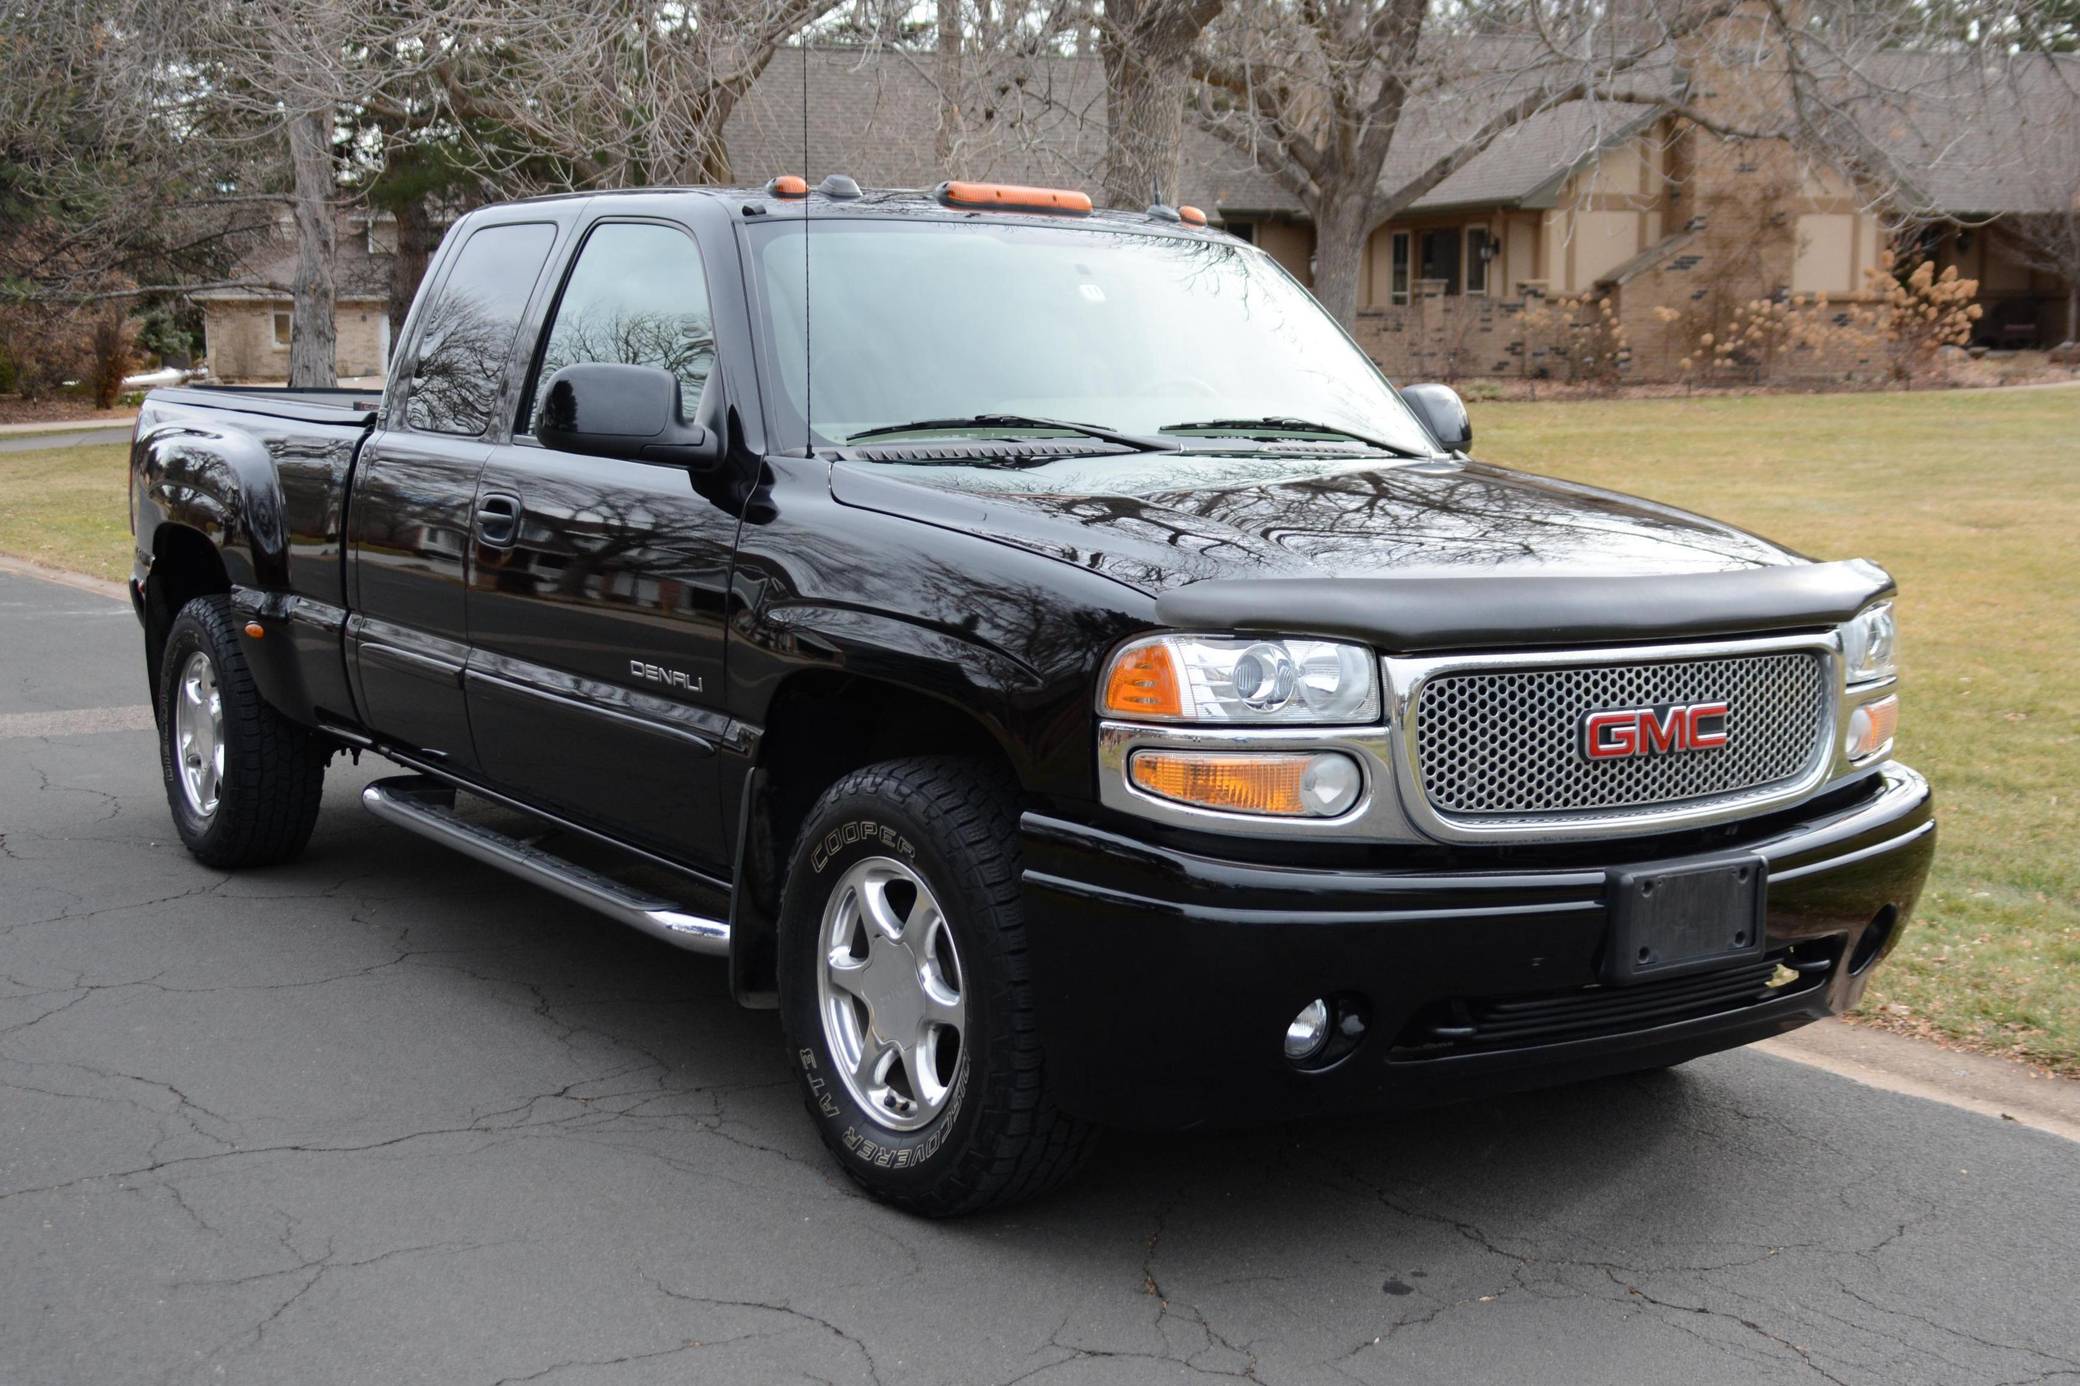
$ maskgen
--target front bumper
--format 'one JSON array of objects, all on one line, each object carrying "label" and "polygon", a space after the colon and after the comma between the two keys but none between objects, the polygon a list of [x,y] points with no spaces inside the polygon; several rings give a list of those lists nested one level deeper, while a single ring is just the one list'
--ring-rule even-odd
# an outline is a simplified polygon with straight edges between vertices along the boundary
[{"label": "front bumper", "polygon": [[[1767,866],[1766,950],[1763,964],[1629,986],[1600,985],[1608,880],[1616,870],[1658,865],[1644,844],[1612,844],[1607,863],[1536,869],[1407,870],[1269,865],[1186,852],[1063,819],[1028,813],[1022,823],[1027,930],[1041,1026],[1059,1102],[1088,1119],[1143,1128],[1179,1128],[1431,1103],[1659,1066],[1784,1032],[1853,1006],[1914,908],[1934,851],[1933,802],[1925,779],[1905,766],[1884,766],[1863,794],[1719,849],[1757,853]],[[1288,1021],[1315,996],[1343,996],[1366,1019],[1362,1037],[1331,1066],[1307,1071],[1286,1061],[1278,1044]],[[1763,977],[1795,978],[1773,989]]]}]

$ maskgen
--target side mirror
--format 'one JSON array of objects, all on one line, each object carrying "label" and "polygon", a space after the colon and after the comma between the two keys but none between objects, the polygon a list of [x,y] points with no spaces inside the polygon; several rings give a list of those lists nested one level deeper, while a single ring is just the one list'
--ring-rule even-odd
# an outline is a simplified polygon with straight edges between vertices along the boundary
[{"label": "side mirror", "polygon": [[697,472],[711,469],[723,456],[723,441],[718,432],[681,419],[681,385],[674,373],[655,367],[587,361],[561,368],[545,383],[537,437],[545,447],[577,454],[685,466]]},{"label": "side mirror", "polygon": [[1473,434],[1465,405],[1455,390],[1443,384],[1424,384],[1405,387],[1400,395],[1443,447],[1451,451],[1463,452],[1470,446]]}]

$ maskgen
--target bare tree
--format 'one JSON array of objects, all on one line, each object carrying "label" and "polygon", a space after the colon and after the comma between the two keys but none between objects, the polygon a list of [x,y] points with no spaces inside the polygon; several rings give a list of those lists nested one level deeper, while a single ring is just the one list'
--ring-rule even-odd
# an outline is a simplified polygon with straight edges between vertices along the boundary
[{"label": "bare tree", "polygon": [[1106,206],[1137,209],[1153,201],[1177,201],[1184,112],[1183,97],[1192,72],[1192,54],[1206,28],[1221,11],[1224,0],[1105,0],[1100,27],[1099,48],[1106,79],[1107,148],[1102,193]]},{"label": "bare tree", "polygon": [[77,362],[52,359],[81,338],[90,318],[105,331],[108,313],[166,300],[191,287],[233,285],[242,253],[271,227],[277,204],[232,191],[252,184],[256,172],[246,148],[222,139],[217,124],[192,119],[177,123],[113,96],[126,87],[113,52],[121,46],[109,8],[65,0],[19,0],[0,12],[0,299],[7,301],[8,334],[17,339],[31,385],[77,373]]},{"label": "bare tree", "polygon": [[488,174],[502,180],[512,175],[517,150],[542,167],[545,179],[575,188],[730,182],[732,176],[723,132],[731,113],[781,48],[813,21],[833,10],[840,0],[645,0],[461,0],[446,16],[455,43],[434,65],[446,106],[464,131],[494,128],[510,136],[501,145],[479,144],[476,151]]},{"label": "bare tree", "polygon": [[[167,131],[170,140],[202,157],[236,150],[256,173],[253,184],[220,184],[218,196],[287,206],[295,251],[289,282],[260,285],[287,293],[292,301],[289,383],[298,387],[330,386],[336,379],[335,213],[342,196],[338,142],[342,114],[412,76],[433,48],[432,9],[375,0],[103,0],[96,70],[97,105],[111,117],[144,122]],[[268,177],[267,163],[284,172]]]},{"label": "bare tree", "polygon": [[1657,111],[1716,137],[1798,147],[1835,165],[1877,203],[1904,181],[1899,161],[1867,135],[1878,107],[1928,106],[1936,97],[1925,67],[1899,61],[1900,49],[1936,45],[1949,62],[2002,47],[1988,36],[1995,15],[2011,26],[2017,4],[1985,0],[1981,23],[1964,13],[1976,0],[1952,0],[1941,11],[1878,0],[1614,0],[1610,3],[1468,3],[1440,0],[1234,0],[1194,51],[1194,115],[1205,127],[1259,161],[1291,191],[1316,225],[1316,295],[1346,323],[1356,314],[1363,246],[1371,229],[1405,210],[1501,139],[1537,120],[1570,148],[1547,151],[1561,168]]}]

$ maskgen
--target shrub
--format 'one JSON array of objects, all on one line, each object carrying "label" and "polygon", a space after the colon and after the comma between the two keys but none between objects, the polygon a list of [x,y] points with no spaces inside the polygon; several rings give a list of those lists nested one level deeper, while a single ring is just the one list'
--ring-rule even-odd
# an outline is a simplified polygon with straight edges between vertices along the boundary
[{"label": "shrub", "polygon": [[106,410],[114,407],[121,393],[123,379],[130,372],[133,362],[133,332],[126,314],[119,308],[112,307],[102,311],[93,321],[88,333],[89,353],[87,380],[97,409]]}]

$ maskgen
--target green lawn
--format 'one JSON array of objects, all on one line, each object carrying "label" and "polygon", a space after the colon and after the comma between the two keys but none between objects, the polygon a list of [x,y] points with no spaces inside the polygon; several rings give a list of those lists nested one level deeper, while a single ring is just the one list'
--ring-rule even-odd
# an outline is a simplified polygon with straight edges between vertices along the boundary
[{"label": "green lawn", "polygon": [[129,577],[131,546],[126,503],[127,447],[121,444],[0,453],[0,553],[117,581]]},{"label": "green lawn", "polygon": [[[1644,494],[1737,522],[1817,557],[1871,556],[1899,577],[1905,693],[1901,754],[1936,781],[1944,823],[1936,873],[1916,924],[1873,984],[1866,1010],[1890,1026],[1936,1032],[1979,1049],[2015,1053],[2080,1076],[2080,550],[2080,389],[1475,405],[1481,457]],[[122,448],[100,447],[0,455],[0,551],[115,579],[128,572]]]},{"label": "green lawn", "polygon": [[1942,827],[1935,875],[1914,926],[1870,987],[1865,1013],[1895,1028],[1930,1030],[1977,1048],[2020,1055],[2080,1075],[2080,388],[1979,392],[1474,405],[1477,451],[1483,459],[1639,493],[1732,521],[1819,558],[1870,556],[1899,579],[1903,690],[1900,754],[1936,782]]}]

